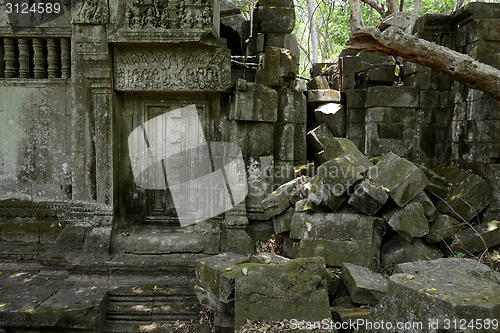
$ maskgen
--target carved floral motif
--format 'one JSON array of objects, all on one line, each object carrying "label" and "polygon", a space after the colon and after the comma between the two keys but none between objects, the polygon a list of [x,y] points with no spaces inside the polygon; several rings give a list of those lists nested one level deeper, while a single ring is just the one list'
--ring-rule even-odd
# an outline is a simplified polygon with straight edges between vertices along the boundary
[{"label": "carved floral motif", "polygon": [[134,0],[129,7],[126,13],[127,24],[130,29],[185,29],[204,30],[212,27],[212,10],[208,0],[189,0],[185,1],[181,0]]}]

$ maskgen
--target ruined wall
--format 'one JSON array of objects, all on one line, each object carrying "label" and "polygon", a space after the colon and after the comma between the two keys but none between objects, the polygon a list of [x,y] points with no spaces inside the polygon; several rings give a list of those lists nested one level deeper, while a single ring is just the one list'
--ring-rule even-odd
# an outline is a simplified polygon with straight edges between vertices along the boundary
[{"label": "ruined wall", "polygon": [[[26,21],[12,21],[14,16],[8,16],[3,8],[0,14],[0,132],[2,136],[0,150],[0,200],[24,200],[41,203],[67,200],[71,198],[71,129],[70,44],[71,31],[70,24],[70,15],[61,8],[60,14],[48,22],[38,22],[37,27],[33,27],[33,17]],[[2,207],[7,203],[2,201]]]},{"label": "ruined wall", "polygon": [[[464,168],[471,169],[486,179],[493,191],[493,199],[486,213],[486,218],[498,217],[500,206],[499,130],[500,122],[500,103],[482,92],[470,89],[454,81],[448,76],[425,67],[394,58],[362,54],[345,53],[340,59],[341,87],[346,94],[347,118],[347,136],[365,153],[370,156],[380,155],[391,151],[417,162],[433,167],[453,160]],[[467,54],[480,61],[499,67],[500,35],[499,4],[472,3],[454,15],[428,15],[418,20],[415,29],[417,36]]]}]

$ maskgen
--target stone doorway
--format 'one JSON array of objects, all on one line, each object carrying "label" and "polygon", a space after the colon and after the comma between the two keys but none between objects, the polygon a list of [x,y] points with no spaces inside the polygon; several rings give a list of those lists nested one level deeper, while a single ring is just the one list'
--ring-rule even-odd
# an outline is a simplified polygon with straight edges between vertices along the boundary
[{"label": "stone doorway", "polygon": [[[202,135],[209,136],[214,132],[210,117],[214,112],[214,103],[217,98],[212,94],[165,94],[123,93],[123,105],[117,121],[118,137],[119,175],[118,179],[119,209],[121,218],[125,225],[157,225],[167,227],[179,226],[176,210],[171,192],[168,185],[165,161],[155,164],[149,172],[153,179],[152,185],[140,186],[134,176],[133,167],[131,160],[131,151],[141,151],[140,140],[130,139],[132,132],[139,130],[143,131],[145,124],[153,122],[157,119],[164,122],[149,128],[151,132],[144,131],[145,141],[154,150],[188,149],[213,139]],[[173,172],[180,181],[188,180],[193,178],[192,169],[181,163],[170,163],[168,167],[177,169]],[[185,188],[186,205],[204,204],[198,202],[196,185]],[[197,117],[182,115],[182,108],[192,104],[196,105]],[[171,135],[173,127],[182,129],[181,134]],[[167,113],[172,114],[168,119],[168,123],[163,116]],[[150,140],[156,141],[154,145]]]}]

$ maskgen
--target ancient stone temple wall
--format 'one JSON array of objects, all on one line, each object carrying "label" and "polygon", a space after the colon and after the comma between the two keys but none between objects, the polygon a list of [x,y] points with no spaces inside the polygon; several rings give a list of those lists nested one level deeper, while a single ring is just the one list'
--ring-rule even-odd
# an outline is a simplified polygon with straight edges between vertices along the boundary
[{"label": "ancient stone temple wall", "polygon": [[[253,251],[253,243],[246,233],[248,212],[251,221],[267,220],[263,215],[260,201],[276,187],[293,178],[294,166],[306,162],[306,106],[304,93],[294,89],[298,63],[298,43],[292,33],[295,21],[293,1],[282,1],[278,7],[270,1],[261,1],[255,9],[252,22],[245,20],[234,5],[213,0],[173,1],[151,0],[117,1],[87,0],[64,2],[57,15],[41,19],[33,13],[26,17],[0,13],[0,124],[5,144],[0,147],[0,211],[2,230],[20,230],[17,234],[29,234],[21,230],[29,219],[29,228],[39,231],[42,224],[59,226],[50,239],[61,242],[65,234],[78,238],[80,246],[108,249],[111,231],[150,225],[171,233],[178,225],[174,194],[168,186],[166,164],[153,166],[155,180],[142,187],[134,171],[134,155],[142,151],[168,155],[168,151],[214,142],[237,143],[244,161],[248,188],[246,200],[228,213],[212,217],[206,228],[210,229],[210,246],[199,240],[191,251],[219,252],[220,225],[230,226],[221,231],[226,245],[238,238],[249,245],[241,251]],[[177,178],[169,181],[186,181],[187,210],[211,205],[209,196],[202,198],[200,183],[191,181],[189,168],[178,167],[175,172]],[[184,117],[181,110],[190,105],[195,105],[197,119]],[[131,142],[132,133],[144,127],[144,137]],[[167,136],[167,128],[180,129],[179,136]],[[169,124],[151,126],[156,120],[169,118]],[[190,247],[184,245],[167,249],[174,251]],[[178,116],[165,117],[166,113],[176,110]],[[35,232],[33,239],[39,242],[40,236]]]},{"label": "ancient stone temple wall", "polygon": [[[453,160],[466,169],[471,169],[486,179],[492,188],[494,198],[487,213],[487,218],[498,216],[500,204],[499,171],[499,142],[500,106],[499,102],[480,91],[476,91],[454,81],[446,75],[422,66],[389,57],[345,52],[340,61],[341,74],[340,79],[342,91],[346,92],[347,116],[347,135],[366,155],[375,156],[391,151],[425,165],[434,166]],[[499,68],[500,41],[498,32],[500,28],[499,12],[500,8],[497,4],[473,3],[452,16],[428,15],[418,20],[415,29],[417,36],[466,54],[480,61]]]}]

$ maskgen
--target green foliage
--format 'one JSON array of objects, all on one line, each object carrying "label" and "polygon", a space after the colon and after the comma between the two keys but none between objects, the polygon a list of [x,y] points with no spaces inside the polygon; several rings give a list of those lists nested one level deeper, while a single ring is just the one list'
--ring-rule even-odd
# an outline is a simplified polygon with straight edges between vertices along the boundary
[{"label": "green foliage", "polygon": [[463,258],[467,255],[466,254],[458,251],[455,251],[454,254],[455,257],[458,258]]},{"label": "green foliage", "polygon": [[[346,43],[350,37],[350,12],[348,0],[311,0],[314,8],[314,16],[317,27],[318,36],[319,62],[331,62],[335,61],[342,50],[346,47]],[[300,61],[300,74],[304,76],[309,76],[309,70],[312,56],[311,47],[310,21],[307,6],[307,0],[295,0],[296,26],[294,32],[298,39],[301,50]],[[456,0],[422,0],[422,5],[418,15],[433,14],[431,13],[448,14],[454,10]],[[377,26],[382,20],[381,15],[369,6],[363,3],[362,8],[364,21],[366,25]],[[232,0],[231,2],[235,4],[242,9],[242,13],[248,20],[250,17],[250,12],[254,1],[250,0]],[[409,12],[413,11],[414,4],[415,0],[404,0],[404,11]],[[474,0],[464,0],[465,5]],[[386,0],[376,0],[382,3],[386,4]]]}]

